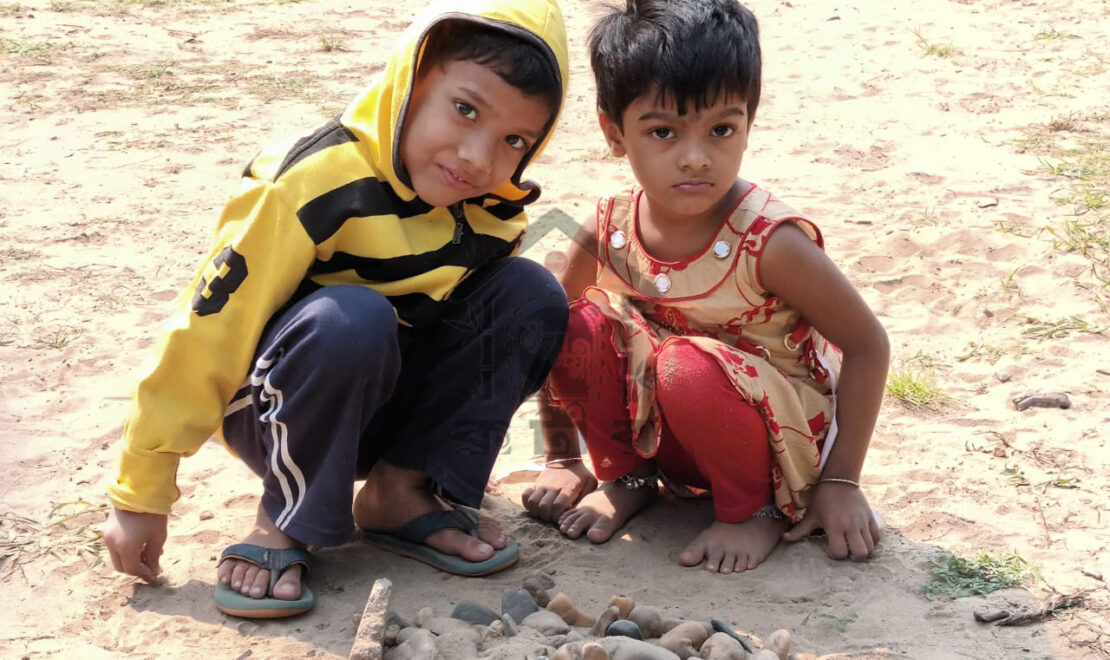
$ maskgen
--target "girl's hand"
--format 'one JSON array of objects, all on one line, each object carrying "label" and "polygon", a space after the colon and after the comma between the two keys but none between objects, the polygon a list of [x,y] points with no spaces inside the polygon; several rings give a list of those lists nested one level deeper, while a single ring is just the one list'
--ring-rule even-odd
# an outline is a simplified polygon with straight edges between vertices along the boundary
[{"label": "girl's hand", "polygon": [[801,522],[783,534],[783,539],[792,542],[800,540],[811,534],[818,527],[823,528],[828,538],[826,551],[830,558],[863,561],[872,556],[881,533],[870,507],[861,489],[853,485],[835,482],[826,482],[818,485],[811,504]]},{"label": "girl's hand", "polygon": [[595,477],[581,461],[554,464],[544,469],[537,478],[534,485],[522,492],[522,503],[527,512],[534,517],[547,522],[555,522],[583,496],[597,488],[598,483]]}]

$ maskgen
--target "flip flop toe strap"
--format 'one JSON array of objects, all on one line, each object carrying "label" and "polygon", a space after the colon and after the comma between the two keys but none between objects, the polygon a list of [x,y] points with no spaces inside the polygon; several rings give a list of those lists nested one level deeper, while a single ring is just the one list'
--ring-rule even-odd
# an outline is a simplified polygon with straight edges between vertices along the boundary
[{"label": "flip flop toe strap", "polygon": [[446,529],[459,529],[470,535],[476,535],[478,524],[478,514],[469,508],[458,507],[453,509],[436,511],[421,515],[411,520],[392,534],[397,537],[412,543],[422,543],[426,537],[433,533]]},{"label": "flip flop toe strap", "polygon": [[299,564],[303,567],[303,575],[307,576],[310,569],[309,563],[311,556],[306,550],[298,548],[287,548],[283,549],[267,548],[253,544],[245,543],[230,545],[221,554],[220,563],[227,559],[235,559],[247,562],[269,571],[270,578],[267,596],[272,598],[274,586],[282,574],[292,565]]}]

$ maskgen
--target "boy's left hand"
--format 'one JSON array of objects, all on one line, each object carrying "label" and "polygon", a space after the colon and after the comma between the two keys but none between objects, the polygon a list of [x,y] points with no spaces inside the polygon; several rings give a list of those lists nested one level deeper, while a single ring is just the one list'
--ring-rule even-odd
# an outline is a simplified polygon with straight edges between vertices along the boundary
[{"label": "boy's left hand", "polygon": [[826,551],[830,558],[863,561],[873,555],[875,547],[881,535],[879,527],[863,492],[857,486],[833,482],[818,484],[812,501],[801,522],[783,534],[783,539],[792,542],[800,540],[811,534],[817,528],[823,528],[828,538]]}]

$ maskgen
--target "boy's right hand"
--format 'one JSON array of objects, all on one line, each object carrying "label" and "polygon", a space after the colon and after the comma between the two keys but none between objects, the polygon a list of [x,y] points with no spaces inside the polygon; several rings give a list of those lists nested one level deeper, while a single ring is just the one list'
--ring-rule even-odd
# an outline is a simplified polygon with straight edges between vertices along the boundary
[{"label": "boy's right hand", "polygon": [[167,536],[168,516],[161,514],[132,512],[113,507],[103,531],[103,541],[108,550],[112,564],[116,571],[136,576],[147,582],[154,582],[160,573],[159,561]]},{"label": "boy's right hand", "polygon": [[543,521],[556,522],[563,513],[574,505],[580,498],[596,489],[598,484],[596,478],[581,461],[569,464],[560,464],[546,467],[537,478],[534,485],[522,492],[522,504],[529,514]]}]

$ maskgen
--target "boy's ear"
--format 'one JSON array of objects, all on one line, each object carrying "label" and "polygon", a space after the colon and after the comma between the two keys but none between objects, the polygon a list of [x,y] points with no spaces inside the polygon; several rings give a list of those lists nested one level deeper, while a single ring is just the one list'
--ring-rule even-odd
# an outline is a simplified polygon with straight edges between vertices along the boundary
[{"label": "boy's ear", "polygon": [[598,116],[599,124],[608,144],[611,155],[617,158],[625,157],[626,151],[623,142],[623,131],[602,111]]}]

